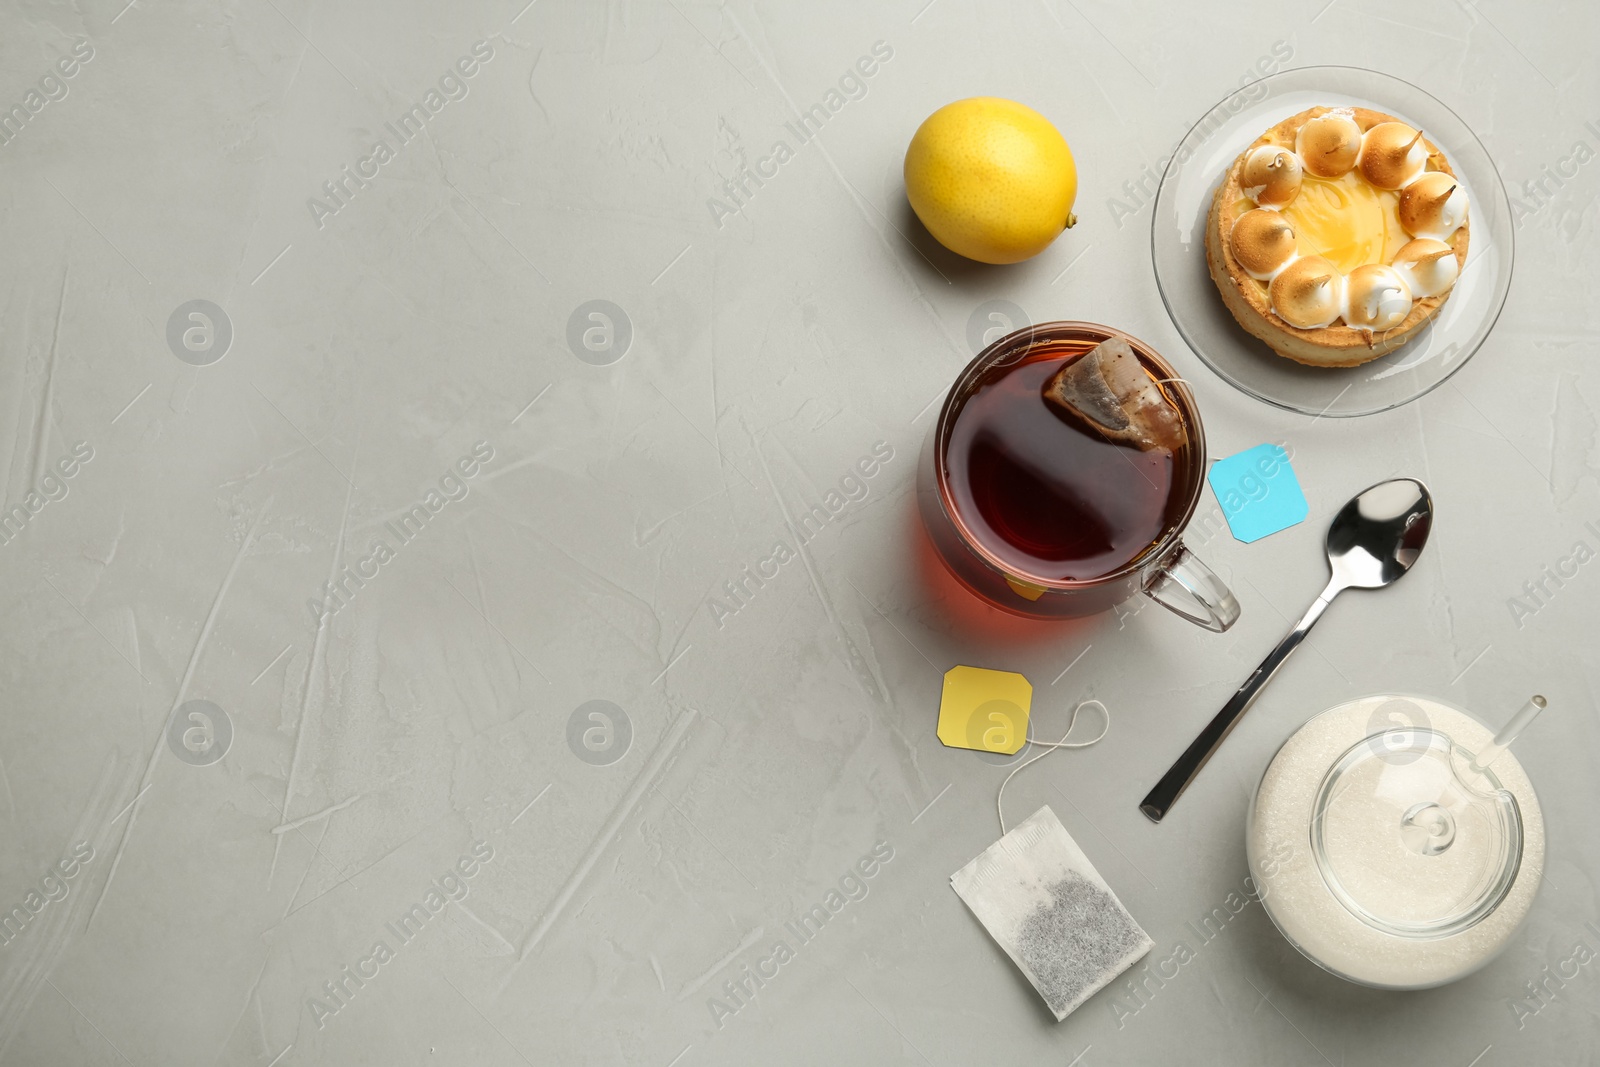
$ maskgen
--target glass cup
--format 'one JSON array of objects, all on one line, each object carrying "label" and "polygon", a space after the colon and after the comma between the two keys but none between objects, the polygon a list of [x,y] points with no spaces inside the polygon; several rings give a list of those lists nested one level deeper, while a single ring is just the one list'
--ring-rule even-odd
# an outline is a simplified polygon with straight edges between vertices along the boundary
[{"label": "glass cup", "polygon": [[[923,450],[918,472],[918,509],[938,556],[959,581],[992,606],[1029,618],[1071,618],[1096,614],[1143,593],[1184,618],[1214,632],[1225,632],[1239,617],[1239,605],[1224,583],[1181,542],[1181,534],[1194,512],[1202,491],[1206,450],[1203,427],[1190,390],[1163,359],[1141,341],[1110,327],[1084,322],[1053,322],[1022,329],[999,339],[977,356],[954,382]],[[1087,579],[1064,579],[1026,572],[999,546],[985,543],[985,525],[972,522],[957,506],[948,456],[953,428],[966,403],[983,387],[994,384],[1016,369],[1049,358],[1061,363],[1113,337],[1125,340],[1181,415],[1189,444],[1179,452],[1170,494],[1183,494],[1183,500],[1169,499],[1166,514],[1174,517],[1154,540],[1124,565]]]}]

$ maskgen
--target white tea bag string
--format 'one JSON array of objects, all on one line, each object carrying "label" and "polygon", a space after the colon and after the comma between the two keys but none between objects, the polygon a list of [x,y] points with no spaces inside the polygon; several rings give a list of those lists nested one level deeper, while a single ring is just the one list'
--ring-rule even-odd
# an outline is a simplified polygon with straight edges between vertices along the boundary
[{"label": "white tea bag string", "polygon": [[[1110,723],[1109,712],[1103,703],[1096,699],[1091,699],[1080,702],[1073,710],[1069,719],[1069,724],[1060,741],[1054,743],[1030,740],[1029,743],[1037,745],[1047,750],[1027,760],[1012,770],[1002,782],[997,795],[996,807],[1002,835],[1006,833],[1002,804],[1005,787],[1017,773],[1059,748],[1079,748],[1091,746],[1104,738],[1108,732]],[[1104,720],[1104,724],[1100,733],[1091,739],[1079,742],[1066,742],[1073,728],[1079,713],[1086,705],[1098,708]]]}]

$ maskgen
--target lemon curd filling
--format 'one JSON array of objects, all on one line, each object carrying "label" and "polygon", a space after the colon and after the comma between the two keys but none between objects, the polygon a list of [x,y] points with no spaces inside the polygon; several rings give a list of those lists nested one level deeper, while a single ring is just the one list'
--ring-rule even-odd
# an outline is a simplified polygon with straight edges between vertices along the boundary
[{"label": "lemon curd filling", "polygon": [[1323,255],[1345,276],[1359,266],[1391,262],[1397,250],[1409,240],[1398,219],[1399,193],[1376,189],[1353,170],[1333,180],[1306,175],[1298,196],[1281,210],[1296,235],[1299,255]]}]

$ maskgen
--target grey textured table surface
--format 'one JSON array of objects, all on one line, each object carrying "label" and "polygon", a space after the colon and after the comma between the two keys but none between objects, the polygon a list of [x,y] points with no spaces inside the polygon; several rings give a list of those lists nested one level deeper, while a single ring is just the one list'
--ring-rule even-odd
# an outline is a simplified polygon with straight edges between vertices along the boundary
[{"label": "grey textured table surface", "polygon": [[[811,3],[236,3],[10,0],[0,14],[0,104],[15,109],[0,148],[0,460],[6,507],[25,509],[1,546],[0,907],[22,909],[0,945],[0,1046],[5,1064],[1150,1064],[1506,1065],[1600,1063],[1596,667],[1600,481],[1596,13],[1591,5],[1316,3]],[[1144,175],[1208,106],[1262,70],[1325,63],[1362,64],[1414,80],[1455,108],[1487,144],[1520,206],[1516,277],[1496,333],[1461,374],[1417,403],[1363,420],[1307,419],[1258,404],[1213,376],[1183,345],[1155,293]],[[1240,594],[1242,622],[1216,637],[1156,609],[1055,626],[976,617],[921,549],[911,486],[931,403],[969,358],[968,317],[989,299],[1010,299],[1032,317],[1107,321],[1155,343],[1195,383],[1215,455],[1287,439],[1311,503],[1306,523],[1249,546],[1217,533],[1199,548]],[[1304,961],[1251,903],[1209,942],[1189,932],[1244,881],[1244,806],[1266,760],[1299,721],[1343,698],[1391,689],[1431,692],[1497,718],[1540,689],[1554,708],[1518,748],[1546,806],[1552,859],[1531,919],[1503,957],[1460,984],[1410,996],[1371,992]],[[947,876],[994,840],[999,767],[933,737],[940,675],[957,662],[1025,672],[1046,727],[1088,695],[1110,707],[1111,734],[1094,749],[1056,754],[1013,782],[1009,813],[1051,804],[1166,955],[1185,939],[1196,957],[1141,998],[1119,983],[1058,1025],[950,889]],[[1079,227],[1026,265],[982,270],[939,251],[909,218],[898,171],[909,134],[939,104],[978,93],[1028,101],[1062,128],[1080,163]],[[1350,491],[1399,473],[1427,479],[1440,515],[1418,571],[1388,592],[1337,604],[1165,825],[1147,824],[1135,802],[1324,582],[1320,531]],[[723,588],[770,555],[787,519],[838,491],[851,499],[796,559],[735,602]],[[890,858],[809,941],[786,928],[874,849]],[[787,125],[876,53],[820,135],[802,142]],[[725,992],[782,940],[790,952],[751,997]],[[725,184],[781,141],[791,150],[735,202]],[[611,301],[613,334],[581,337],[590,300]],[[1512,606],[1532,581],[1546,582],[1535,612]],[[877,448],[873,477],[845,480]]]}]

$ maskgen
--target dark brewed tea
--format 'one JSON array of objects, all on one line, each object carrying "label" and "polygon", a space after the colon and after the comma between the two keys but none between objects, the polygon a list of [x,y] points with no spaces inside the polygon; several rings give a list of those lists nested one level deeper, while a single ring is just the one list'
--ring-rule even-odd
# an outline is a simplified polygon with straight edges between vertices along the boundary
[{"label": "dark brewed tea", "polygon": [[1092,342],[1061,340],[1036,346],[1020,363],[994,369],[969,394],[952,424],[944,460],[954,506],[972,535],[1019,577],[1084,581],[1118,572],[1182,523],[1192,492],[1188,444],[1175,453],[1164,449],[1144,450],[1112,442],[1044,399],[1044,386],[1060,368],[1094,348]]}]

